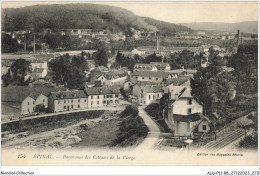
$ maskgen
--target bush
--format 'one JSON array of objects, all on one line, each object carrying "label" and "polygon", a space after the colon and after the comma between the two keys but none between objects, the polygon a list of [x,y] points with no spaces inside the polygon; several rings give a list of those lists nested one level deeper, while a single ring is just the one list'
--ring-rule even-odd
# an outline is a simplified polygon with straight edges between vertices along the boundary
[{"label": "bush", "polygon": [[125,110],[120,113],[120,117],[124,117],[122,118],[129,116],[135,116],[133,117],[138,116],[138,110],[136,106],[128,105],[125,109]]},{"label": "bush", "polygon": [[125,108],[125,109],[120,115],[120,117],[123,117],[122,121],[120,122],[119,127],[117,138],[112,142],[111,146],[131,146],[136,144],[136,142],[146,137],[148,133],[148,128],[144,123],[143,119],[142,118],[138,116],[138,111],[136,107],[134,106],[130,106],[130,105]]},{"label": "bush", "polygon": [[241,142],[240,140],[239,146],[243,148],[253,148],[257,149],[258,147],[258,136],[257,134],[253,136],[246,136]]}]

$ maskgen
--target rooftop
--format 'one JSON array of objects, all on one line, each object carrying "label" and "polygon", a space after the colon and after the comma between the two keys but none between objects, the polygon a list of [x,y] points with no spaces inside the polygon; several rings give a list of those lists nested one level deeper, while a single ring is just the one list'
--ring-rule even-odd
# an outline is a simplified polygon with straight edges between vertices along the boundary
[{"label": "rooftop", "polygon": [[169,77],[170,73],[161,71],[156,71],[158,72],[152,71],[138,71],[131,74],[133,76],[137,76],[152,77],[167,78]]},{"label": "rooftop", "polygon": [[1,90],[1,96],[2,100],[0,101],[13,102],[22,102],[26,97],[30,96],[35,99],[41,94],[48,96],[49,93],[53,91],[64,90],[66,89],[62,88],[58,88],[47,86],[37,86],[33,87],[25,86],[16,86],[10,85],[7,87],[2,87]]},{"label": "rooftop", "polygon": [[88,95],[98,95],[113,94],[120,94],[120,90],[119,92],[120,87],[118,86],[110,86],[108,87],[94,87],[86,88],[85,91],[87,94]]},{"label": "rooftop", "polygon": [[52,92],[51,91],[50,96],[52,96],[54,100],[66,99],[81,98],[87,98],[87,96],[83,90],[75,90],[71,91],[68,90],[64,91],[58,91]]}]

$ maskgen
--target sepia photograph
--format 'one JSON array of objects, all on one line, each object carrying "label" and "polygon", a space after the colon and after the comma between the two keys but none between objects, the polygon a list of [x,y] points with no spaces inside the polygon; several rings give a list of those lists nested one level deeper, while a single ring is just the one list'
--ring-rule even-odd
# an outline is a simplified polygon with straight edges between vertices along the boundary
[{"label": "sepia photograph", "polygon": [[[113,2],[105,1],[1,1],[1,162],[3,166],[258,166],[258,1],[232,1],[215,1],[191,2],[169,1],[165,2],[155,1],[117,1]],[[259,175],[257,170],[250,175]]]}]

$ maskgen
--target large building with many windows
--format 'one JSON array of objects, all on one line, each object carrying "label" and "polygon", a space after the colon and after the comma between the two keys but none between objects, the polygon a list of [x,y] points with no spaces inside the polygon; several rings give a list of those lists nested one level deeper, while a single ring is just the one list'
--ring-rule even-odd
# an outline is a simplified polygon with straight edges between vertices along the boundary
[{"label": "large building with many windows", "polygon": [[71,91],[67,90],[68,91],[63,91],[51,92],[48,97],[48,107],[50,112],[73,111],[72,110],[88,109],[88,98],[84,91],[82,90],[75,90]]},{"label": "large building with many windows", "polygon": [[96,87],[86,88],[85,91],[88,96],[88,106],[89,108],[96,107],[106,106],[111,105],[115,105],[119,104],[120,93],[119,89],[121,88],[118,86],[111,86],[107,87]]}]

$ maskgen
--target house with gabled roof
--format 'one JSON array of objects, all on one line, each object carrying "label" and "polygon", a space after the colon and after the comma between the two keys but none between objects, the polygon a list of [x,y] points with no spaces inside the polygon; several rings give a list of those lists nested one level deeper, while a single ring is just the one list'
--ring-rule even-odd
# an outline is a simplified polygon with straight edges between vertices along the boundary
[{"label": "house with gabled roof", "polygon": [[139,102],[140,105],[148,105],[152,103],[153,102],[157,101],[162,97],[163,93],[164,93],[161,85],[147,85],[142,87],[141,87],[140,91]]},{"label": "house with gabled roof", "polygon": [[46,109],[48,106],[48,98],[47,98],[50,92],[55,91],[62,90],[66,90],[63,88],[58,88],[47,86],[38,86],[34,87],[24,86],[16,86],[10,85],[7,87],[2,87],[1,92],[1,100],[3,104],[9,105],[13,107],[16,107],[17,110],[20,110],[21,115],[29,114],[35,112],[35,106],[39,104],[43,104]]},{"label": "house with gabled roof", "polygon": [[170,100],[168,106],[168,117],[164,119],[166,123],[170,129],[174,132],[174,136],[181,136],[192,137],[195,131],[196,132],[202,132],[200,133],[209,132],[211,129],[211,125],[212,121],[207,117],[203,115],[203,106],[194,99],[190,92],[190,89],[186,87],[182,86],[174,86],[169,88],[169,98]]},{"label": "house with gabled roof", "polygon": [[158,71],[157,67],[155,65],[149,64],[138,63],[134,65],[134,72],[141,71]]},{"label": "house with gabled roof", "polygon": [[154,72],[156,71],[139,71],[132,73],[130,76],[130,80],[133,82],[144,82],[142,81],[151,82],[155,82],[159,83],[163,82],[166,78],[171,78],[171,73],[160,71]]},{"label": "house with gabled roof", "polygon": [[168,63],[158,62],[152,62],[149,64],[156,66],[157,70],[160,71],[170,71],[171,69],[170,65]]}]

